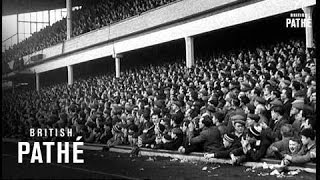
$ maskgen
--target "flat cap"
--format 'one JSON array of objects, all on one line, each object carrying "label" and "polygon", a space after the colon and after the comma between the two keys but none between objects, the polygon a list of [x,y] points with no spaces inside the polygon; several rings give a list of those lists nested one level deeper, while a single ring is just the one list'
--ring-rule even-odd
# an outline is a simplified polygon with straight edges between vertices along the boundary
[{"label": "flat cap", "polygon": [[248,115],[248,119],[249,118],[255,121],[256,122],[258,122],[260,118],[260,116],[256,114],[253,114],[249,113]]},{"label": "flat cap", "polygon": [[180,101],[173,101],[173,104],[177,105],[179,107],[183,106],[182,105]]},{"label": "flat cap", "polygon": [[182,130],[179,128],[173,128],[172,131],[173,134],[178,134],[176,135],[180,134],[183,134]]},{"label": "flat cap", "polygon": [[283,106],[283,105],[282,101],[276,98],[275,100],[274,98],[274,100],[270,102],[271,106]]},{"label": "flat cap", "polygon": [[294,96],[295,98],[298,97],[303,97],[307,94],[302,90],[300,90],[296,92]]},{"label": "flat cap", "polygon": [[293,107],[299,110],[303,110],[305,106],[304,102],[299,101],[295,101],[293,102],[292,103],[292,107]]},{"label": "flat cap", "polygon": [[259,103],[264,105],[266,102],[266,100],[264,98],[260,97],[256,97],[255,100]]}]

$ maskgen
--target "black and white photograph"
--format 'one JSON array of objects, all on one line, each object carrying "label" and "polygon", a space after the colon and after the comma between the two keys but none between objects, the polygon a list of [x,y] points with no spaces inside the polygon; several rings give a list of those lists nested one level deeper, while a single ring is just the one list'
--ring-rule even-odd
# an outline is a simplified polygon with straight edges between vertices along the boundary
[{"label": "black and white photograph", "polygon": [[316,45],[319,38],[319,11],[315,0],[2,0],[2,159],[2,179],[139,179],[162,180],[225,180],[272,180],[276,179],[293,180],[315,180],[317,176],[316,146],[317,142],[316,74],[319,55]]}]

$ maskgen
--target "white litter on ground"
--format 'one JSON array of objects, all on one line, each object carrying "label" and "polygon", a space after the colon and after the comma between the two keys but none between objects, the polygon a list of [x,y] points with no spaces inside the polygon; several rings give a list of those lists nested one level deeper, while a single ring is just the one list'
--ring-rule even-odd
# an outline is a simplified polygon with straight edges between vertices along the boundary
[{"label": "white litter on ground", "polygon": [[278,170],[276,169],[269,174],[271,175],[279,175],[280,174]]}]

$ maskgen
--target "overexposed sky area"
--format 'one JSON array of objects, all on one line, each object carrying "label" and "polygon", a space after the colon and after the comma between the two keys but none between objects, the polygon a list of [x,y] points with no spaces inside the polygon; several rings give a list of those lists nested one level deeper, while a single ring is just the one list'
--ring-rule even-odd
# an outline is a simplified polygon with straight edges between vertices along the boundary
[{"label": "overexposed sky area", "polygon": [[[19,14],[19,25],[17,25],[17,19],[17,15],[2,16],[2,52],[10,46],[17,43],[17,26],[19,27],[19,42],[28,37],[33,33],[39,31],[48,25],[48,24],[50,20],[50,25],[60,20],[64,17],[66,16],[66,10],[65,8],[63,9],[59,9],[47,11],[31,12],[32,13]],[[26,22],[21,22],[21,21],[25,21]],[[35,22],[39,22],[40,23],[35,23]],[[40,22],[45,22],[43,23]]]},{"label": "overexposed sky area", "polygon": [[2,41],[15,34],[16,34],[17,30],[17,15],[11,15],[9,16],[2,16]]}]

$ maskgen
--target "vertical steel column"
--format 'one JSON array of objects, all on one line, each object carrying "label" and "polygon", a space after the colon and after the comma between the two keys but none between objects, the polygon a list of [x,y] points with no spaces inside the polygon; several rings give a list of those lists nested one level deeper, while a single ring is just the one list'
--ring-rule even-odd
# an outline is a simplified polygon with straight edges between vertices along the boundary
[{"label": "vertical steel column", "polygon": [[67,14],[67,39],[68,41],[71,37],[72,31],[72,0],[66,0]]},{"label": "vertical steel column", "polygon": [[39,91],[40,87],[40,80],[39,73],[36,73],[36,91]]},{"label": "vertical steel column", "polygon": [[312,6],[308,6],[310,7],[304,7],[302,8],[305,14],[305,25],[306,41],[306,48],[312,48],[313,46],[313,33],[312,16],[313,9],[314,7]]},{"label": "vertical steel column", "polygon": [[17,45],[19,42],[19,14],[17,14]]},{"label": "vertical steel column", "polygon": [[192,68],[190,67],[194,66],[194,38],[192,37],[185,37],[185,41],[186,53],[186,64],[187,68]]},{"label": "vertical steel column", "polygon": [[71,65],[67,66],[68,72],[68,85],[72,85],[73,83],[73,67],[74,66]]}]

